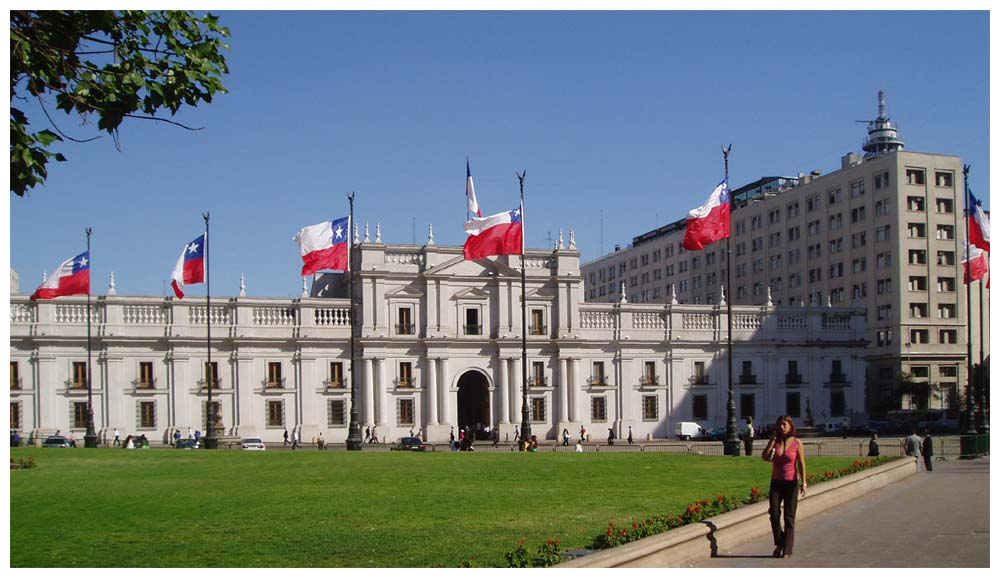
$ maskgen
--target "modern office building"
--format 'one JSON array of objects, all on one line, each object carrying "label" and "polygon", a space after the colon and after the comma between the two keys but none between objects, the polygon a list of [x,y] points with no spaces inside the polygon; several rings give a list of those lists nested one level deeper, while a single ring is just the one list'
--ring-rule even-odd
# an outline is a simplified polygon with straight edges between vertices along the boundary
[{"label": "modern office building", "polygon": [[[461,247],[374,244],[361,242],[355,351],[360,422],[388,439],[414,432],[439,443],[462,426],[499,428],[503,439],[511,439],[522,418],[522,375],[527,375],[526,405],[533,434],[553,440],[565,429],[576,437],[582,426],[597,439],[606,438],[609,428],[623,438],[630,429],[636,439],[672,437],[679,421],[695,421],[707,429],[725,425],[728,384],[725,307],[706,304],[583,303],[579,256],[574,247],[529,252],[525,260],[527,327],[522,322],[519,256],[465,262]],[[203,300],[111,295],[93,297],[91,339],[95,425],[102,439],[115,430],[167,441],[176,430],[205,429],[209,386],[226,436],[259,436],[272,443],[297,430],[306,442],[321,433],[326,441],[341,442],[347,438],[351,397],[350,306],[346,298],[259,299],[213,297],[210,312]],[[739,418],[751,415],[762,423],[787,413],[820,423],[852,420],[864,410],[864,310],[850,307],[817,308],[749,305],[734,307],[734,384]],[[80,296],[33,302],[25,295],[11,296],[11,428],[37,436],[57,431],[82,437],[86,423],[88,358],[86,298]],[[212,341],[209,364],[206,324],[210,317]],[[522,366],[522,336],[526,333],[527,366]]]},{"label": "modern office building", "polygon": [[[967,382],[968,319],[962,261],[965,243],[963,163],[957,156],[906,151],[898,132],[886,115],[883,93],[879,94],[879,117],[869,123],[863,156],[853,153],[843,156],[839,170],[823,175],[819,170],[793,177],[767,177],[732,191],[732,303],[744,305],[776,304],[801,307],[858,306],[867,310],[868,404],[872,414],[902,407],[957,408]],[[686,225],[683,219],[634,238],[632,245],[582,265],[587,302],[612,302],[621,299],[622,287],[629,303],[715,303],[726,280],[726,241],[697,252],[685,252],[682,245]],[[989,291],[976,281],[972,287],[973,361],[979,363],[980,347],[988,360],[989,345],[988,322],[980,326],[980,302],[985,320],[989,314]],[[896,376],[905,371],[926,388],[918,396],[899,395]]]}]

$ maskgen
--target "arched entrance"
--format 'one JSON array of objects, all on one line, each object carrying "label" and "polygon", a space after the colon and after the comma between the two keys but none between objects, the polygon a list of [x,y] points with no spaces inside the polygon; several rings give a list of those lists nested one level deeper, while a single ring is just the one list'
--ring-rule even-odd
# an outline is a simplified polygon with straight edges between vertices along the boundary
[{"label": "arched entrance", "polygon": [[476,435],[476,439],[486,439],[484,428],[491,425],[489,417],[489,388],[486,376],[477,371],[471,370],[465,372],[458,380],[457,406],[458,410],[458,427],[464,429],[467,425]]}]

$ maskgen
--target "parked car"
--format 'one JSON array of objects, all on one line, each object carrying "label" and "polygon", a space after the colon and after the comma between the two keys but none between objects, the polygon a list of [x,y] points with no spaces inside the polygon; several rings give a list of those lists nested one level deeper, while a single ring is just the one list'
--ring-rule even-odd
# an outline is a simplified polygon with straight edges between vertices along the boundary
[{"label": "parked car", "polygon": [[199,445],[198,441],[193,439],[179,439],[175,444],[175,449],[198,449]]},{"label": "parked car", "polygon": [[678,422],[675,427],[675,434],[678,439],[685,441],[698,438],[702,436],[704,432],[700,425],[694,422]]},{"label": "parked car", "polygon": [[726,428],[713,428],[713,429],[705,431],[702,437],[703,440],[708,441],[724,441],[726,438]]},{"label": "parked car", "polygon": [[426,446],[420,438],[416,437],[402,437],[392,444],[390,448],[391,451],[426,451]]},{"label": "parked car", "polygon": [[244,438],[241,443],[241,447],[243,450],[264,451],[266,447],[262,439],[258,438]]},{"label": "parked car", "polygon": [[66,438],[62,436],[56,436],[52,435],[54,436],[50,436],[43,442],[42,447],[49,448],[67,448],[71,447],[70,441]]}]

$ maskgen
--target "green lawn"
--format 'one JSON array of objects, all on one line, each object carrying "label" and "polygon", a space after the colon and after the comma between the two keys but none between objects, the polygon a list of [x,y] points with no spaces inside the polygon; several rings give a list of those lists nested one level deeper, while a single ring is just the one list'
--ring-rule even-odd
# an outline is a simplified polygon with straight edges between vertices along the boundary
[{"label": "green lawn", "polygon": [[[394,567],[456,566],[473,558],[481,565],[503,566],[503,555],[523,537],[530,548],[556,537],[568,548],[585,546],[611,522],[624,523],[633,517],[680,512],[690,502],[719,495],[746,496],[754,485],[766,492],[770,465],[759,459],[640,453],[427,453],[269,452],[148,450],[144,451],[13,448],[12,457],[34,456],[38,468],[11,472],[10,561],[12,567]],[[849,466],[854,458],[810,458],[810,472]]]}]

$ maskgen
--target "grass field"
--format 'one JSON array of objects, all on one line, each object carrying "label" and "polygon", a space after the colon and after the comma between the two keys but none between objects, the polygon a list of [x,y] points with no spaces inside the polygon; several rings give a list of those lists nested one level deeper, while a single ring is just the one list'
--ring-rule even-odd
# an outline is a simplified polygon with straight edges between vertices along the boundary
[{"label": "grass field", "polygon": [[[403,567],[456,566],[471,559],[485,566],[503,566],[503,554],[524,538],[529,549],[553,537],[567,548],[584,547],[612,521],[620,523],[654,514],[679,513],[690,502],[720,495],[745,497],[754,485],[766,491],[770,465],[759,459],[640,453],[605,454],[591,453],[429,453],[267,452],[150,450],[146,451],[33,449],[15,448],[13,458],[34,457],[39,467],[10,473],[11,567]],[[848,467],[854,458],[810,458],[810,471]]]}]

